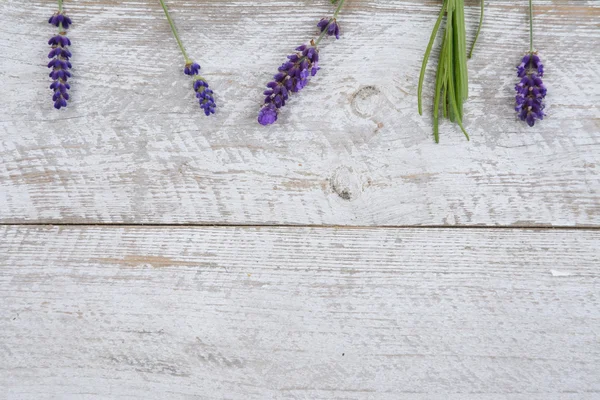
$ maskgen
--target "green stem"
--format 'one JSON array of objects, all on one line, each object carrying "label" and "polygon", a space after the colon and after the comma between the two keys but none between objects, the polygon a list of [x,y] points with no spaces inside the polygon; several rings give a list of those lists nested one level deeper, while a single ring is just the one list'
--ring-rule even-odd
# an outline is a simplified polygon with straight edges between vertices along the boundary
[{"label": "green stem", "polygon": [[441,10],[432,32],[424,57],[420,73],[418,88],[418,110],[420,115],[422,115],[422,93],[425,74],[426,68],[435,39],[439,30],[440,25],[444,15],[447,9],[447,1],[445,1],[442,6]]},{"label": "green stem", "polygon": [[484,0],[481,0],[481,6],[480,19],[478,29],[468,57],[469,59],[472,58],[473,52],[479,36],[484,18]]},{"label": "green stem", "polygon": [[339,0],[339,4],[334,13],[333,18],[337,18],[337,17],[340,12],[342,7],[345,2],[345,0]]},{"label": "green stem", "polygon": [[[443,117],[447,116],[445,98],[442,94],[448,93],[444,89],[444,84],[446,81],[445,73],[446,75],[445,62],[438,62],[438,66],[436,75],[435,92],[434,102],[433,121],[435,143],[439,143],[439,114],[440,98],[442,102]],[[440,55],[440,59],[444,60],[446,58],[447,44],[446,35],[444,35]]]},{"label": "green stem", "polygon": [[530,29],[530,52],[532,53],[534,52],[533,41],[533,11],[532,0],[529,0],[529,9]]},{"label": "green stem", "polygon": [[327,30],[329,26],[337,17],[340,12],[342,7],[345,2],[345,0],[339,0],[339,2],[333,16],[328,24],[319,36],[315,42],[315,47],[319,45],[319,44],[326,35],[327,34]]},{"label": "green stem", "polygon": [[[63,11],[63,0],[58,0],[58,5],[59,13],[62,13]],[[63,26],[61,21],[58,26],[58,32],[60,33],[64,31]]]},{"label": "green stem", "polygon": [[464,0],[455,0],[454,5],[454,16],[452,20],[454,45],[453,47],[455,55],[453,58],[455,63],[455,91],[457,99],[457,106],[460,112],[460,115],[462,119],[463,101],[468,98],[468,80],[467,57],[466,32],[464,10]]},{"label": "green stem", "polygon": [[186,63],[187,63],[191,62],[190,58],[189,58],[181,40],[173,22],[170,16],[167,8],[163,0],[159,0],[166,16],[174,36],[183,55]]},{"label": "green stem", "polygon": [[325,36],[327,33],[327,27],[330,25],[328,24],[323,31],[319,36],[315,42],[315,47],[319,45],[319,44]]}]

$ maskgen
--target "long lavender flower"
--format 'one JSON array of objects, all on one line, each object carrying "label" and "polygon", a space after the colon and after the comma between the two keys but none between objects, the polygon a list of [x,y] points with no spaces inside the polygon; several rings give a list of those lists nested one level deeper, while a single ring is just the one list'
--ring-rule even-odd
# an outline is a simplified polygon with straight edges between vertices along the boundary
[{"label": "long lavender flower", "polygon": [[519,83],[515,86],[516,93],[516,103],[515,110],[522,121],[526,121],[529,126],[533,127],[536,120],[542,120],[545,115],[543,111],[545,107],[543,101],[546,95],[547,90],[543,83],[542,78],[544,74],[544,69],[538,54],[534,51],[533,42],[533,13],[532,0],[529,0],[530,36],[530,49],[528,54],[524,56],[521,62],[517,67],[517,74],[521,79]]},{"label": "long lavender flower", "polygon": [[72,23],[71,19],[63,12],[63,0],[58,0],[58,11],[47,21],[58,28],[58,34],[51,38],[48,43],[52,48],[47,57],[51,59],[47,66],[51,69],[50,76],[54,82],[49,86],[54,92],[53,96],[54,106],[57,109],[67,106],[67,101],[69,98],[68,90],[71,88],[67,81],[71,76],[69,69],[73,68],[70,61],[72,55],[68,48],[72,44],[66,35],[66,31]]},{"label": "long lavender flower", "polygon": [[[278,72],[267,85],[267,90],[263,93],[266,97],[263,105],[258,114],[258,122],[262,125],[270,125],[277,121],[279,109],[284,106],[289,99],[292,93],[296,93],[303,89],[308,83],[311,76],[315,76],[320,68],[318,65],[319,57],[319,52],[318,45],[325,36],[334,36],[339,40],[340,28],[336,19],[345,1],[346,0],[337,0],[338,5],[332,18],[327,18],[321,19],[317,25],[321,32],[317,40],[311,40],[309,45],[304,44],[296,48],[296,52],[287,57],[288,60],[279,67]],[[335,0],[331,1],[335,4]]]},{"label": "long lavender flower", "polygon": [[213,95],[213,91],[210,89],[206,79],[200,76],[199,72],[201,68],[199,64],[192,60],[188,55],[171,18],[167,8],[163,0],[159,0],[166,16],[174,36],[183,55],[185,60],[184,70],[184,74],[188,75],[193,77],[193,88],[196,94],[200,107],[204,112],[206,116],[208,116],[215,113],[216,104]]}]

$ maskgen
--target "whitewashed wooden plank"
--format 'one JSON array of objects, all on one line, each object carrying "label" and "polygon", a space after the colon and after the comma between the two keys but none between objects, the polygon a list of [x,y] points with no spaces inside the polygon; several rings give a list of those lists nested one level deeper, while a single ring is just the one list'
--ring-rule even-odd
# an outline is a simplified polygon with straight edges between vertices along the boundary
[{"label": "whitewashed wooden plank", "polygon": [[12,399],[187,399],[596,399],[600,393],[600,271],[600,231],[572,230],[233,228],[45,227],[0,227],[0,392]]},{"label": "whitewashed wooden plank", "polygon": [[[9,222],[297,224],[366,225],[534,225],[599,226],[599,218],[600,44],[598,1],[536,1],[536,44],[547,66],[548,118],[532,129],[516,120],[513,110],[514,67],[528,46],[526,2],[489,1],[485,24],[475,58],[469,62],[472,89],[464,120],[473,140],[468,143],[454,126],[443,125],[441,145],[433,144],[430,113],[420,118],[416,112],[416,86],[422,55],[439,8],[438,0],[349,0],[342,15],[343,39],[322,46],[322,70],[307,88],[285,108],[277,125],[265,129],[255,122],[265,83],[292,49],[315,34],[314,24],[332,10],[328,1],[230,1],[168,1],[189,53],[197,57],[218,98],[218,116],[207,120],[199,111],[187,78],[181,73],[182,60],[157,1],[66,0],[66,7],[75,22],[71,30],[74,71],[71,105],[58,113],[51,106],[46,67],[47,39],[53,31],[46,21],[55,8],[54,2],[9,0],[0,3],[0,27],[8,40],[0,42],[0,80],[2,84],[0,131],[0,221]],[[468,30],[474,34],[478,17],[478,2],[468,1]],[[425,92],[431,96],[434,68],[430,68]]]}]

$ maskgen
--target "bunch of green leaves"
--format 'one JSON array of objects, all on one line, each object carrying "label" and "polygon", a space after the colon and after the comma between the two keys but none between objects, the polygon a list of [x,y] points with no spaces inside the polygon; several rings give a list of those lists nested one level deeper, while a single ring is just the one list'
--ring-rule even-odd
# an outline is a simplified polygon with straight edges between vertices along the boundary
[{"label": "bunch of green leaves", "polygon": [[[468,141],[469,137],[463,125],[463,105],[468,97],[468,81],[466,35],[464,11],[464,0],[443,0],[443,5],[431,35],[425,54],[420,74],[418,90],[418,104],[419,114],[422,115],[422,92],[426,68],[432,48],[444,16],[446,14],[446,22],[443,35],[440,55],[438,62],[435,85],[435,92],[433,110],[434,136],[436,143],[439,143],[439,125],[440,107],[443,117],[458,124]],[[481,0],[482,11],[478,33],[473,44],[474,48],[483,19],[483,0]],[[472,55],[472,47],[469,57]]]}]

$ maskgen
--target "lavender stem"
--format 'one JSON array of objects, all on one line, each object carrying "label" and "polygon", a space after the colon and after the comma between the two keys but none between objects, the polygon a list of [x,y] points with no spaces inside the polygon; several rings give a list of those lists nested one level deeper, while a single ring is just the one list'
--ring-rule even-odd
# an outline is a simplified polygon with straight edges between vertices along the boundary
[{"label": "lavender stem", "polygon": [[334,13],[333,18],[336,18],[341,10],[342,7],[345,1],[346,0],[340,0],[339,4]]},{"label": "lavender stem", "polygon": [[532,53],[534,52],[533,41],[533,11],[532,0],[529,0],[529,7],[530,27],[530,53]]},{"label": "lavender stem", "polygon": [[186,62],[187,63],[191,61],[187,54],[182,42],[176,29],[174,23],[171,18],[167,8],[163,0],[159,0],[166,16],[174,36],[178,44]]}]

